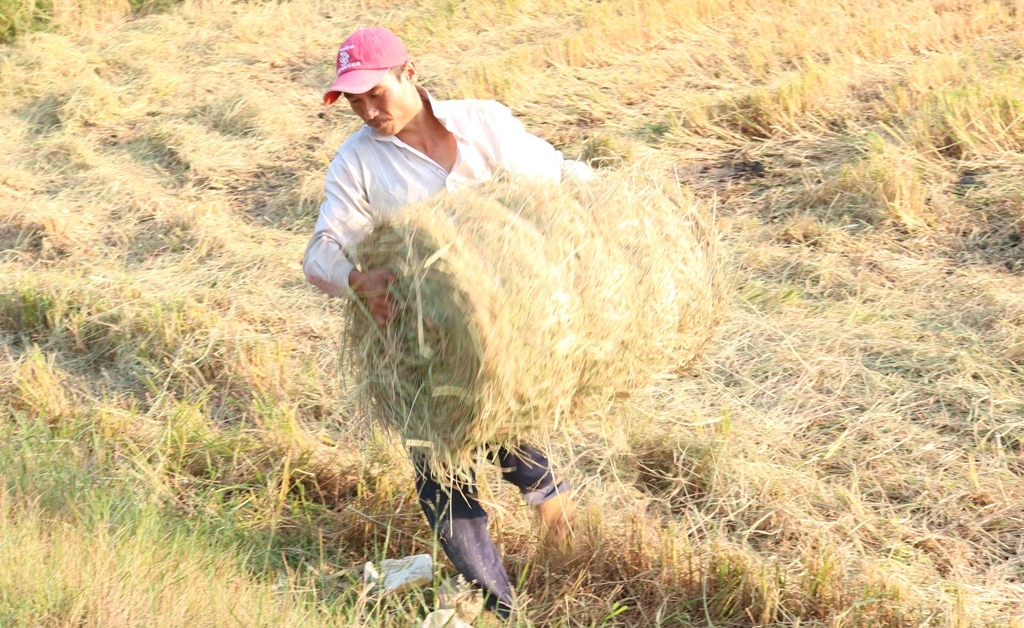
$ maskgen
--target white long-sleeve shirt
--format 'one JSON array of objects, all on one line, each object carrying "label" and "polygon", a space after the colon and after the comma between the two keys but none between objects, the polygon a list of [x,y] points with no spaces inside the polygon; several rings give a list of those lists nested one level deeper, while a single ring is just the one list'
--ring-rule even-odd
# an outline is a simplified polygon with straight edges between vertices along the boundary
[{"label": "white long-sleeve shirt", "polygon": [[342,144],[328,168],[325,185],[326,200],[321,206],[316,226],[303,258],[303,270],[308,280],[332,296],[352,296],[348,281],[355,247],[372,229],[374,222],[405,206],[415,203],[446,189],[452,191],[486,181],[501,171],[559,182],[565,176],[588,178],[594,175],[586,164],[566,159],[547,142],[527,132],[506,106],[494,101],[472,100],[437,101],[421,90],[429,99],[434,115],[457,139],[457,159],[450,173],[424,154],[393,136],[381,136],[366,124]]}]

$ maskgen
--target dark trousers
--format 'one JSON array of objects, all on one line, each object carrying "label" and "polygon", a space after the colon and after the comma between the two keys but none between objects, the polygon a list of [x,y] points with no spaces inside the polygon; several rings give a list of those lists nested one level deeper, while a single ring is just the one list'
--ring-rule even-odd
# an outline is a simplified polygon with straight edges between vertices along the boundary
[{"label": "dark trousers", "polygon": [[[458,485],[447,491],[421,468],[416,467],[416,481],[419,501],[429,523],[450,561],[467,582],[475,583],[483,589],[487,606],[506,618],[512,609],[512,591],[508,575],[497,549],[487,531],[487,514],[477,499],[478,491],[474,483]],[[556,481],[552,465],[538,448],[522,444],[515,452],[501,448],[490,453],[489,458],[500,465],[503,479],[517,487],[528,504],[536,506],[561,493],[569,491],[569,484]]]}]

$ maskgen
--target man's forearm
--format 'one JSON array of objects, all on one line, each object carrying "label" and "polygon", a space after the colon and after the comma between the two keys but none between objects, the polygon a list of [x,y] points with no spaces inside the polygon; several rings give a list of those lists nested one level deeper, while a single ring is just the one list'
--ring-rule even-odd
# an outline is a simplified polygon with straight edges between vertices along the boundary
[{"label": "man's forearm", "polygon": [[355,289],[356,284],[361,283],[361,280],[364,274],[360,271],[353,267],[350,271],[347,279],[347,283],[350,288]]}]

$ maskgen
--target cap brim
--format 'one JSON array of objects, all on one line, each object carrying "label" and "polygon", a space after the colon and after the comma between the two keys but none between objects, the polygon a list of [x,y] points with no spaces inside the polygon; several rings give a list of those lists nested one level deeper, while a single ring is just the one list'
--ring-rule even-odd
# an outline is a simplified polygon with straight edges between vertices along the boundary
[{"label": "cap brim", "polygon": [[375,87],[389,70],[385,69],[374,70],[366,69],[364,70],[351,70],[340,75],[331,85],[323,97],[324,103],[330,105],[340,97],[342,93],[359,94],[365,93]]}]

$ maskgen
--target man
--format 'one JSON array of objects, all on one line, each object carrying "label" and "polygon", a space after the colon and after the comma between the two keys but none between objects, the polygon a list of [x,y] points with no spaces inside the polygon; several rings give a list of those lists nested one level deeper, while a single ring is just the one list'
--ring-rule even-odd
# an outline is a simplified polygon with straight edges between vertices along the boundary
[{"label": "man", "polygon": [[[328,295],[363,299],[376,322],[383,327],[394,317],[396,306],[387,289],[396,278],[386,269],[357,269],[348,255],[373,226],[374,220],[444,190],[454,190],[486,181],[500,170],[557,182],[567,175],[586,179],[593,174],[585,164],[566,160],[549,143],[528,133],[505,106],[493,101],[437,101],[416,84],[417,70],[400,38],[383,28],[359,29],[341,45],[336,61],[337,77],[323,97],[328,106],[342,96],[365,124],[339,148],[329,167],[325,185],[326,198],[302,263],[307,280]],[[475,486],[441,487],[428,473],[417,467],[417,488],[422,509],[457,571],[483,588],[488,605],[504,617],[511,611],[512,594],[507,572],[487,531],[487,515],[478,501]],[[526,501],[538,510],[550,542],[561,543],[567,535],[571,506],[568,484],[558,481],[544,453],[525,445],[517,452],[499,450],[490,454],[501,466],[504,479],[518,487]]]}]

